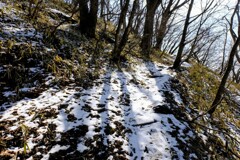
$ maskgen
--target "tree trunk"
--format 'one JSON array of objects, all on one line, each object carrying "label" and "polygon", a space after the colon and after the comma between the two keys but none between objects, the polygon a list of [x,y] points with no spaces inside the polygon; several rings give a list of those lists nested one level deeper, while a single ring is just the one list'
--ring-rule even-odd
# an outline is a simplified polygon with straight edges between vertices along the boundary
[{"label": "tree trunk", "polygon": [[188,62],[189,62],[190,58],[194,57],[193,56],[194,51],[196,47],[197,43],[199,39],[199,35],[203,22],[202,24],[203,19],[203,15],[202,15],[200,20],[199,27],[198,25],[197,31],[192,44],[191,43],[191,48],[189,53],[185,61]]},{"label": "tree trunk", "polygon": [[167,13],[164,12],[162,16],[160,26],[158,30],[157,41],[156,45],[155,47],[161,50],[162,46],[163,40],[164,39],[167,28],[167,24],[169,20],[171,15]]},{"label": "tree trunk", "polygon": [[122,6],[124,7],[122,7],[119,19],[118,24],[115,35],[115,39],[114,48],[112,54],[112,60],[113,62],[117,62],[118,61],[118,57],[116,55],[117,52],[120,39],[120,34],[121,28],[123,24],[123,22],[126,16],[128,9],[130,1],[131,0],[126,0],[125,5]]},{"label": "tree trunk", "polygon": [[89,36],[94,38],[95,36],[96,27],[97,23],[97,19],[98,7],[98,0],[90,0],[90,11],[89,16],[90,14],[89,18],[90,22],[89,21],[90,25],[89,34],[88,34]]},{"label": "tree trunk", "polygon": [[[128,24],[120,41],[119,44],[117,44],[115,43],[113,55],[113,56],[112,60],[113,59],[115,63],[117,62],[118,64],[120,56],[120,55],[125,46],[127,42],[130,31],[131,31],[133,22],[137,7],[137,5],[139,2],[139,0],[134,0],[132,9],[131,14],[128,21]],[[128,0],[128,4],[129,6],[129,2]]]},{"label": "tree trunk", "polygon": [[90,0],[90,8],[89,10],[88,4],[89,0],[79,0],[80,12],[80,25],[79,23],[80,28],[80,32],[84,35],[91,38],[95,38],[95,34],[97,21],[98,3],[98,0]]},{"label": "tree trunk", "polygon": [[127,42],[129,34],[132,28],[134,18],[135,12],[136,14],[137,5],[139,2],[139,0],[134,0],[133,6],[130,17],[129,16],[128,24],[126,28],[119,44],[119,48],[118,46],[119,50],[118,48],[119,53],[116,54],[118,54],[117,56],[119,57],[121,53]]},{"label": "tree trunk", "polygon": [[228,37],[227,39],[228,32],[226,30],[224,43],[223,50],[223,57],[221,65],[221,69],[219,74],[222,75],[223,75],[223,74],[225,70],[225,57],[226,49],[227,41]]},{"label": "tree trunk", "polygon": [[[161,50],[162,48],[163,39],[164,39],[167,29],[167,25],[169,20],[174,12],[178,9],[184,5],[189,1],[187,0],[185,0],[180,3],[180,1],[169,0],[165,9],[164,7],[162,10],[161,22],[159,27],[156,39],[157,43],[156,42],[155,48],[157,48]],[[175,6],[174,4],[175,2]]]},{"label": "tree trunk", "polygon": [[142,23],[142,18],[143,20],[142,16],[142,12],[143,14],[144,9],[140,10],[140,4],[141,3],[137,4],[136,11],[137,15],[135,19],[135,22],[133,26],[133,31],[136,35],[140,35],[139,34],[140,27]]},{"label": "tree trunk", "polygon": [[152,45],[153,29],[154,21],[154,17],[156,10],[160,4],[162,0],[147,0],[147,11],[145,21],[144,28],[143,39],[142,37],[141,47],[144,54],[146,54],[146,56],[149,56],[149,53]]},{"label": "tree trunk", "polygon": [[88,4],[88,0],[79,0],[80,14],[80,21],[79,28],[80,26],[80,31],[82,34],[86,34],[88,31],[88,21],[89,11]]},{"label": "tree trunk", "polygon": [[167,7],[165,8],[167,9],[163,9],[163,11],[161,19],[160,27],[158,29],[158,33],[156,39],[157,42],[155,48],[157,48],[161,50],[163,41],[163,39],[165,35],[167,28],[167,24],[170,18],[172,13],[171,8],[173,4],[173,0],[170,0],[168,3]]},{"label": "tree trunk", "polygon": [[100,12],[100,17],[103,18],[104,12],[105,1],[103,0],[101,0],[100,3],[101,6],[99,7],[101,7]]},{"label": "tree trunk", "polygon": [[178,70],[180,69],[182,56],[183,51],[185,46],[185,42],[187,33],[187,31],[189,24],[190,16],[194,1],[195,0],[191,0],[187,14],[185,22],[183,31],[181,40],[179,46],[178,52],[172,68]]}]

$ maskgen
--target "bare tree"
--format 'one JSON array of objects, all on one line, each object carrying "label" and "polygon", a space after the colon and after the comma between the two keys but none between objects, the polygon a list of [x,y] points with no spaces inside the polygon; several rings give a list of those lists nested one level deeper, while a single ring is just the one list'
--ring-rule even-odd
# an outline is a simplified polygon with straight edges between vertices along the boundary
[{"label": "bare tree", "polygon": [[100,0],[100,17],[103,18],[104,16],[104,12],[106,3],[105,0]]},{"label": "bare tree", "polygon": [[175,69],[179,70],[180,69],[182,54],[183,50],[185,46],[185,42],[187,33],[187,31],[190,21],[190,16],[192,9],[194,1],[195,0],[191,0],[189,6],[187,14],[185,21],[184,27],[181,40],[179,46],[178,52],[172,68]]},{"label": "bare tree", "polygon": [[231,18],[230,27],[230,31],[232,36],[234,40],[234,44],[231,50],[228,61],[226,70],[224,74],[220,84],[214,100],[211,106],[211,107],[208,112],[211,116],[214,113],[219,103],[221,102],[223,94],[225,89],[225,85],[226,83],[233,66],[234,60],[234,58],[237,52],[238,48],[240,44],[240,19],[238,18],[238,34],[235,33],[233,29],[233,21],[236,14],[238,16],[236,17],[240,17],[239,14],[239,8],[240,0],[238,0],[237,5],[235,7],[233,14]]},{"label": "bare tree", "polygon": [[126,16],[126,15],[128,8],[130,0],[126,0],[125,5],[123,5],[123,8],[119,19],[119,23],[117,28],[115,38],[115,42],[111,60],[116,63],[118,63],[120,60],[120,55],[125,46],[127,42],[130,31],[131,31],[133,22],[137,7],[139,3],[139,0],[134,0],[132,9],[128,22],[128,24],[124,30],[122,37],[120,37],[121,26],[122,26],[124,22],[123,22]]},{"label": "bare tree", "polygon": [[157,37],[156,38],[156,42],[157,42],[155,46],[155,48],[157,48],[161,50],[163,39],[165,36],[166,31],[167,29],[167,25],[171,17],[175,11],[187,3],[190,0],[185,0],[180,3],[180,0],[174,1],[176,0],[169,0],[166,7],[164,7],[163,2],[161,3],[162,9],[162,13],[160,25],[158,29]]},{"label": "bare tree", "polygon": [[126,0],[124,5],[122,5],[122,7],[120,15],[118,22],[118,23],[115,35],[115,40],[114,47],[112,55],[113,55],[112,60],[114,61],[118,61],[118,57],[116,57],[117,53],[116,54],[119,43],[121,37],[120,36],[121,29],[124,22],[125,17],[126,17],[130,1],[131,0]]},{"label": "bare tree", "polygon": [[[211,33],[213,28],[217,26],[219,26],[219,20],[223,19],[220,17],[216,19],[213,19],[215,13],[218,13],[219,11],[218,9],[220,5],[220,1],[218,4],[218,1],[206,1],[205,5],[202,5],[202,9],[201,13],[197,16],[195,17],[200,17],[199,21],[196,21],[196,23],[192,25],[192,32],[190,28],[189,31],[189,33],[191,37],[194,37],[189,47],[190,48],[189,53],[185,54],[187,55],[187,58],[184,60],[188,62],[191,58],[199,59],[198,54],[202,52],[197,52],[194,50],[199,50],[199,46],[199,42],[204,41],[206,41],[206,39],[216,39],[214,38],[210,38],[213,37],[211,36],[216,37],[215,34],[208,34]],[[214,46],[212,45],[215,45],[211,42],[209,42],[209,45]],[[210,49],[208,46],[208,45],[204,45],[207,47]],[[200,47],[200,48],[204,49],[204,47]],[[193,22],[192,20],[191,23]]]},{"label": "bare tree", "polygon": [[172,54],[177,50],[178,46],[180,37],[181,39],[181,34],[182,32],[180,28],[181,28],[180,25],[182,24],[178,23],[183,20],[181,20],[176,22],[177,13],[173,13],[173,16],[172,16],[167,28],[166,32],[165,33],[164,40],[162,44],[161,50],[164,51],[161,53],[169,52],[167,53]]},{"label": "bare tree", "polygon": [[227,25],[225,25],[226,30],[225,31],[225,35],[224,44],[222,52],[223,56],[222,54],[222,60],[220,74],[221,76],[224,72],[226,67],[225,68],[225,63],[226,49],[228,37],[228,32]]},{"label": "bare tree", "polygon": [[144,3],[140,3],[138,4],[137,5],[136,14],[135,21],[133,25],[133,31],[136,35],[140,36],[140,28],[143,22],[144,17],[143,15],[145,8],[146,7],[142,7],[140,6]]}]

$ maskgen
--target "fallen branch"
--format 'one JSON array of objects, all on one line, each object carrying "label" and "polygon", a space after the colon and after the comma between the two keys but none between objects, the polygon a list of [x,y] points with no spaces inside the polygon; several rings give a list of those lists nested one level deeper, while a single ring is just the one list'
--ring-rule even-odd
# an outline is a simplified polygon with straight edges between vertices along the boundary
[{"label": "fallen branch", "polygon": [[138,126],[142,127],[143,126],[152,124],[157,122],[159,121],[154,120],[152,121],[138,124],[134,124],[131,126]]}]

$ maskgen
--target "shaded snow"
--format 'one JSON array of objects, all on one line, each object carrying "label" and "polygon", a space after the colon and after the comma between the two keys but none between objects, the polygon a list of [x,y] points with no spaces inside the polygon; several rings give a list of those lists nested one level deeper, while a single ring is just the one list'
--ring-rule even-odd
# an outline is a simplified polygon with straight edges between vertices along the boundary
[{"label": "shaded snow", "polygon": [[33,37],[37,38],[42,39],[43,35],[42,37],[42,34],[35,32],[37,31],[33,28],[30,28],[26,26],[17,26],[13,25],[11,26],[6,26],[2,27],[2,31],[5,35],[6,34],[10,36],[19,37],[31,38]]},{"label": "shaded snow", "polygon": [[5,3],[1,2],[0,3],[0,9],[4,9],[2,8],[6,6],[6,4]]},{"label": "shaded snow", "polygon": [[42,41],[43,35],[43,34],[39,32],[37,32],[33,25],[30,24],[23,20],[20,15],[24,15],[24,12],[16,9],[10,4],[6,5],[5,3],[0,2],[0,9],[2,10],[2,14],[3,14],[0,18],[0,26],[1,32],[0,39],[4,41],[8,39],[15,40],[16,45],[17,44],[19,43],[20,45],[23,41],[25,43],[30,41],[32,46],[34,46],[42,44],[41,39]]},{"label": "shaded snow", "polygon": [[3,96],[6,97],[13,96],[11,95],[15,95],[17,94],[11,91],[5,91],[7,92],[3,92]]}]

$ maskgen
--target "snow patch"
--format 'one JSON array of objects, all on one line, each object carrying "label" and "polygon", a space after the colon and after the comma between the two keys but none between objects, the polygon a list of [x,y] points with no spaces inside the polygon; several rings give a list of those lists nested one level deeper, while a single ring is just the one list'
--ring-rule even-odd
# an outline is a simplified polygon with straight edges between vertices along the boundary
[{"label": "snow patch", "polygon": [[70,17],[70,16],[63,12],[56,9],[48,8],[51,12],[59,14],[61,14],[66,17]]},{"label": "snow patch", "polygon": [[183,61],[182,66],[187,68],[192,67],[192,64],[185,62],[184,63]]},{"label": "snow patch", "polygon": [[0,3],[0,9],[4,9],[2,8],[6,6],[6,4],[5,3],[1,2]]}]

